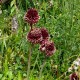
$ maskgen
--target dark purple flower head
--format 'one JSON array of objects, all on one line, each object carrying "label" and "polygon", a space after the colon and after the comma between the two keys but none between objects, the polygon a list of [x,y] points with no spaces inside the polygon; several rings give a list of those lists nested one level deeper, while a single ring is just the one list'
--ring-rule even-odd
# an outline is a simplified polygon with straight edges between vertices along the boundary
[{"label": "dark purple flower head", "polygon": [[41,30],[38,28],[34,28],[32,29],[31,29],[27,36],[28,41],[35,44],[36,43],[40,43],[42,41],[42,37]]},{"label": "dark purple flower head", "polygon": [[53,42],[48,40],[46,40],[42,41],[42,44],[40,46],[40,51],[45,52],[46,56],[51,56],[55,51],[55,47]]},{"label": "dark purple flower head", "polygon": [[41,28],[42,35],[43,39],[48,39],[49,38],[49,34],[46,28]]},{"label": "dark purple flower head", "polygon": [[41,52],[45,52],[46,48],[45,50],[45,44],[47,41],[47,39],[41,41],[40,50]]},{"label": "dark purple flower head", "polygon": [[53,42],[52,41],[48,41],[47,43],[46,41],[45,49],[46,47],[46,52],[45,50],[46,56],[51,56],[55,51],[55,47]]},{"label": "dark purple flower head", "polygon": [[49,40],[50,36],[49,38],[49,34],[46,28],[41,28],[40,31],[41,29],[42,37],[42,41],[40,43],[41,45],[44,41]]},{"label": "dark purple flower head", "polygon": [[70,80],[79,80],[79,79],[76,73],[72,73],[70,76]]},{"label": "dark purple flower head", "polygon": [[39,17],[38,13],[36,9],[31,8],[31,9],[28,10],[24,17],[25,21],[26,21],[31,25],[37,23],[39,19]]}]

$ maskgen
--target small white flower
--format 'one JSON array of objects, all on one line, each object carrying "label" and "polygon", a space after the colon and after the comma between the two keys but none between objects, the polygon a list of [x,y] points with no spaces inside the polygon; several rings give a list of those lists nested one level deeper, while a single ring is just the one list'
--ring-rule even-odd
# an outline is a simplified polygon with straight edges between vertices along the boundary
[{"label": "small white flower", "polygon": [[72,71],[72,67],[71,66],[68,70],[68,72],[71,72]]},{"label": "small white flower", "polygon": [[74,66],[74,70],[77,70],[78,68],[78,66]]},{"label": "small white flower", "polygon": [[78,66],[79,64],[79,60],[78,62],[77,60],[73,62],[73,64]]},{"label": "small white flower", "polygon": [[53,4],[53,0],[49,0],[51,1],[49,2],[51,7]]}]

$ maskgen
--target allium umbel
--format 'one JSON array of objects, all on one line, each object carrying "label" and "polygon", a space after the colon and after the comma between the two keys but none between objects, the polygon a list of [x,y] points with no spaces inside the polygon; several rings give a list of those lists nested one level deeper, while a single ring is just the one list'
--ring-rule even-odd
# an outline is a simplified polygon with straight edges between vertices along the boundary
[{"label": "allium umbel", "polygon": [[30,25],[31,28],[29,32],[28,33],[27,37],[26,37],[28,40],[30,42],[34,44],[35,44],[39,43],[40,45],[40,51],[44,52],[46,56],[51,56],[55,51],[55,47],[53,42],[49,40],[50,38],[50,36],[47,29],[45,28],[35,28],[31,27],[34,26],[32,25],[38,22],[39,18],[40,18],[36,9],[32,8],[28,10],[24,17],[25,21],[27,21]]},{"label": "allium umbel", "polygon": [[36,43],[40,43],[42,41],[42,37],[41,30],[38,28],[34,28],[32,29],[31,29],[27,36],[28,41],[35,44]]},{"label": "allium umbel", "polygon": [[24,17],[25,21],[26,21],[31,25],[37,23],[39,19],[40,18],[36,9],[31,8],[31,9],[28,10]]},{"label": "allium umbel", "polygon": [[70,80],[79,80],[79,79],[76,73],[72,73],[70,76]]},{"label": "allium umbel", "polygon": [[46,40],[42,41],[42,44],[40,46],[40,51],[45,52],[46,56],[51,56],[55,51],[55,47],[53,42],[48,40]]},{"label": "allium umbel", "polygon": [[49,39],[49,34],[46,28],[41,28],[42,35],[43,39]]},{"label": "allium umbel", "polygon": [[46,48],[45,50],[45,43],[48,41],[46,40],[42,40],[40,47],[41,48],[39,48],[41,52],[45,52]]}]

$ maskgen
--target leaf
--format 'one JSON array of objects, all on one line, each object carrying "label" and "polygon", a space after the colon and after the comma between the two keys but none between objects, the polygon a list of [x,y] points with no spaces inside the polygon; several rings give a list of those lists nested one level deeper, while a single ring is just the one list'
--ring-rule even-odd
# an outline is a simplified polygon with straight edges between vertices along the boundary
[{"label": "leaf", "polygon": [[18,73],[18,80],[22,80],[21,72],[19,70]]},{"label": "leaf", "polygon": [[11,14],[16,10],[15,5],[11,10]]},{"label": "leaf", "polygon": [[12,1],[10,6],[12,7],[15,3],[15,0]]},{"label": "leaf", "polygon": [[0,74],[0,80],[2,78],[3,74]]}]

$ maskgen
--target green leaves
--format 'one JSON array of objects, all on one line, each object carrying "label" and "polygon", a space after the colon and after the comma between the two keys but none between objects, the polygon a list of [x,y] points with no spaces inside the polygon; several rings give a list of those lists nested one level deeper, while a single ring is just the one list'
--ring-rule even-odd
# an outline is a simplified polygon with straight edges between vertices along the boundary
[{"label": "green leaves", "polygon": [[13,7],[16,1],[17,0],[12,0],[11,4],[9,5],[12,7]]},{"label": "green leaves", "polygon": [[16,4],[16,0],[12,0],[10,7],[11,5],[11,13],[10,14],[12,15],[16,13],[17,8]]},{"label": "green leaves", "polygon": [[22,80],[21,72],[19,70],[18,73],[18,80]]},{"label": "green leaves", "polygon": [[[28,24],[25,24],[23,17],[24,13],[28,10],[26,9],[33,7],[37,9],[41,17],[39,22],[37,25],[37,27],[43,27],[43,26],[47,28],[51,36],[51,40],[55,40],[54,41],[56,48],[56,52],[53,56],[48,59],[47,58],[47,63],[44,68],[42,75],[42,80],[56,80],[66,72],[72,63],[76,58],[80,53],[80,1],[78,0],[39,0],[17,0],[11,0],[11,1],[10,5],[5,5],[10,3],[4,3],[6,4],[2,5],[1,4],[2,14],[0,14],[0,80],[27,80],[27,72],[28,54],[29,44],[26,39],[27,32],[28,32],[30,28],[29,28]],[[30,80],[38,80],[39,71],[40,69],[40,65],[42,64],[43,60],[44,57],[42,53],[39,53],[38,46],[39,45],[35,46],[34,44],[33,50],[33,54],[31,58],[31,67]],[[11,25],[12,17],[17,16],[18,24],[19,26],[17,32],[12,32],[11,27],[13,26]],[[56,73],[54,73],[56,69],[54,70],[55,65],[57,65],[58,76]],[[65,74],[68,78],[65,80],[69,80],[69,74]],[[78,55],[74,57],[72,57],[73,55]],[[63,75],[63,79],[59,79],[62,80],[64,80],[64,76]],[[53,61],[51,64],[51,60]],[[69,59],[71,57],[73,58]],[[50,2],[51,1],[53,2]]]}]

